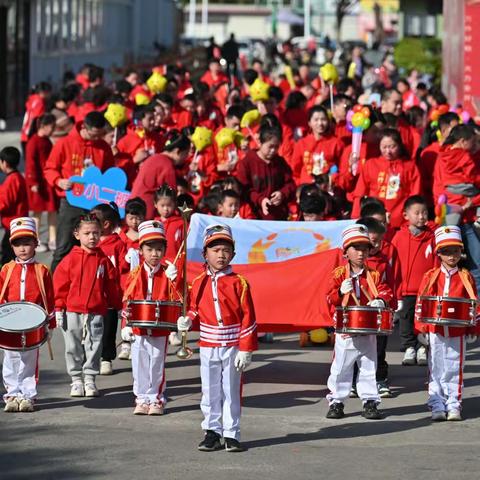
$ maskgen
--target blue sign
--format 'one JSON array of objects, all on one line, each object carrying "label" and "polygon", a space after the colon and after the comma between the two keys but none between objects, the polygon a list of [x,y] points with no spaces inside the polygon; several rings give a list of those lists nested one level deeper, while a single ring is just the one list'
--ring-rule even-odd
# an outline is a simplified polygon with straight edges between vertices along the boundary
[{"label": "blue sign", "polygon": [[69,179],[73,184],[72,189],[66,192],[66,198],[70,205],[89,210],[101,203],[115,202],[118,206],[121,218],[125,217],[125,204],[132,194],[125,189],[127,182],[127,178],[125,172],[121,169],[117,167],[110,168],[103,175],[99,168],[92,166],[85,169],[82,176],[73,176]]}]

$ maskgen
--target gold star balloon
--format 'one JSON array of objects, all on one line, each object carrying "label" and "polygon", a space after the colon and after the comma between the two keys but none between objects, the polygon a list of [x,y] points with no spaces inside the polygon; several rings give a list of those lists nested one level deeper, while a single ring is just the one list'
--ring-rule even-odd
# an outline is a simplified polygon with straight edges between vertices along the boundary
[{"label": "gold star balloon", "polygon": [[108,121],[112,128],[115,128],[127,121],[127,111],[126,107],[120,104],[114,103],[109,104],[105,113],[104,114],[105,119]]},{"label": "gold star balloon", "polygon": [[191,138],[192,141],[197,151],[200,152],[212,144],[212,136],[213,132],[209,129],[201,126],[197,126]]}]

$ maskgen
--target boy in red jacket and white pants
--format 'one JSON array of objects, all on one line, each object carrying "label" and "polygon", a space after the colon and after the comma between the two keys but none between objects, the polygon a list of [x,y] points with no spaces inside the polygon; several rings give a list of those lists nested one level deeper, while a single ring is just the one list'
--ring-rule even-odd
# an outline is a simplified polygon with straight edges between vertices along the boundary
[{"label": "boy in red jacket and white pants", "polygon": [[230,452],[237,452],[245,450],[240,441],[241,387],[241,375],[251,362],[252,352],[257,349],[257,333],[254,307],[248,283],[243,277],[233,272],[230,263],[234,255],[234,242],[231,230],[227,225],[211,225],[205,229],[203,246],[206,263],[205,271],[193,281],[190,296],[190,308],[186,317],[180,317],[178,321],[178,331],[187,331],[194,324],[200,331],[200,365],[202,388],[201,410],[204,416],[202,427],[206,432],[205,437],[198,447],[199,451],[214,451],[222,448],[221,437],[225,439],[225,449]]},{"label": "boy in red jacket and white pants", "polygon": [[432,421],[461,421],[461,406],[463,387],[463,370],[465,358],[466,344],[475,342],[480,331],[480,323],[470,327],[455,327],[423,323],[420,317],[421,311],[420,296],[437,296],[462,298],[476,300],[476,286],[473,277],[466,269],[457,267],[461,257],[463,246],[460,228],[456,226],[445,226],[438,228],[435,232],[435,250],[441,261],[441,266],[427,272],[424,277],[419,290],[416,310],[415,327],[421,333],[417,336],[421,343],[429,347],[429,370],[430,374],[428,390],[429,395],[428,404],[432,412]]},{"label": "boy in red jacket and white pants", "polygon": [[131,327],[127,325],[128,317],[128,300],[137,300],[172,301],[176,288],[173,283],[177,277],[177,268],[169,262],[167,268],[161,264],[167,245],[164,228],[161,222],[149,220],[141,223],[138,228],[139,236],[140,253],[143,259],[140,265],[130,272],[125,285],[124,304],[122,315],[122,328],[121,332],[122,340],[126,342],[131,342],[131,351],[133,382],[133,391],[136,398],[135,415],[162,415],[166,404],[165,389],[165,362],[167,350],[167,339],[170,332],[163,330]]},{"label": "boy in red jacket and white pants", "polygon": [[74,236],[80,242],[80,246],[76,246],[62,259],[54,273],[55,303],[57,326],[63,329],[67,370],[72,379],[70,396],[75,397],[95,397],[99,395],[94,379],[99,374],[104,324],[104,318],[109,308],[121,309],[121,291],[118,284],[118,276],[114,266],[106,255],[97,247],[101,234],[101,226],[97,217],[91,213],[79,217],[74,228]]},{"label": "boy in red jacket and white pants", "polygon": [[[53,329],[56,325],[53,311],[54,301],[52,278],[48,269],[45,265],[37,263],[34,258],[38,240],[35,219],[27,217],[14,218],[10,223],[10,240],[16,259],[4,265],[0,273],[0,303],[16,302],[20,301],[31,302],[41,306],[45,309],[50,320],[48,329]],[[3,381],[7,392],[4,396],[5,412],[32,412],[34,408],[34,403],[37,393],[38,367],[39,348],[25,351],[15,351],[5,350],[2,371]]]}]

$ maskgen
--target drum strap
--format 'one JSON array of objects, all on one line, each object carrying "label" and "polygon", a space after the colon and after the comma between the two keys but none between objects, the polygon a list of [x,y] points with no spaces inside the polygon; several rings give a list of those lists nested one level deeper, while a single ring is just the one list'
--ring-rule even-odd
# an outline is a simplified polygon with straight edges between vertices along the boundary
[{"label": "drum strap", "polygon": [[34,264],[35,273],[42,300],[45,310],[48,311],[48,307],[47,302],[45,288],[42,273],[42,265],[38,263]]},{"label": "drum strap", "polygon": [[3,302],[4,295],[5,293],[10,280],[11,276],[16,265],[15,261],[10,261],[10,262],[6,264],[5,271],[6,269],[6,275],[5,280],[0,293],[0,303]]},{"label": "drum strap", "polygon": [[[350,293],[348,293],[343,296],[343,297],[341,305],[343,307],[347,306],[350,295]],[[351,277],[350,270],[350,265],[348,262],[345,268],[345,278],[349,278]]]},{"label": "drum strap", "polygon": [[477,300],[477,296],[475,292],[474,291],[473,287],[469,281],[468,276],[466,271],[462,269],[459,269],[458,273],[465,289],[470,297],[471,300]]},{"label": "drum strap", "polygon": [[418,295],[420,296],[424,296],[430,289],[437,280],[440,273],[440,268],[437,268],[433,273],[429,281],[422,292]]},{"label": "drum strap", "polygon": [[129,299],[135,288],[140,276],[141,275],[143,266],[141,264],[133,274],[133,278],[125,292],[124,291],[123,301],[125,301]]},{"label": "drum strap", "polygon": [[366,273],[366,278],[368,286],[370,290],[374,297],[375,298],[377,298],[379,294],[372,276],[369,270],[367,268]]}]

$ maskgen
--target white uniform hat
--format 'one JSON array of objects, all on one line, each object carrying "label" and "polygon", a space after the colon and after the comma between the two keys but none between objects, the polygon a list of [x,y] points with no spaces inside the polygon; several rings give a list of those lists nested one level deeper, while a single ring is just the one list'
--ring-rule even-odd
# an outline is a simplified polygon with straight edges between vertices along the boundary
[{"label": "white uniform hat", "polygon": [[450,246],[458,246],[463,249],[464,245],[463,245],[460,227],[454,225],[452,226],[441,226],[435,230],[435,251],[437,252],[439,249]]},{"label": "white uniform hat", "polygon": [[140,223],[138,228],[139,236],[139,243],[140,247],[143,243],[150,241],[166,241],[165,232],[163,224],[160,221],[150,220]]},{"label": "white uniform hat", "polygon": [[19,217],[11,220],[10,225],[10,243],[17,238],[26,237],[31,237],[37,240],[37,232],[36,223],[34,219],[29,217]]},{"label": "white uniform hat", "polygon": [[350,246],[356,244],[366,244],[371,245],[367,227],[361,224],[355,224],[347,227],[342,231],[342,242],[343,250],[345,250]]}]

